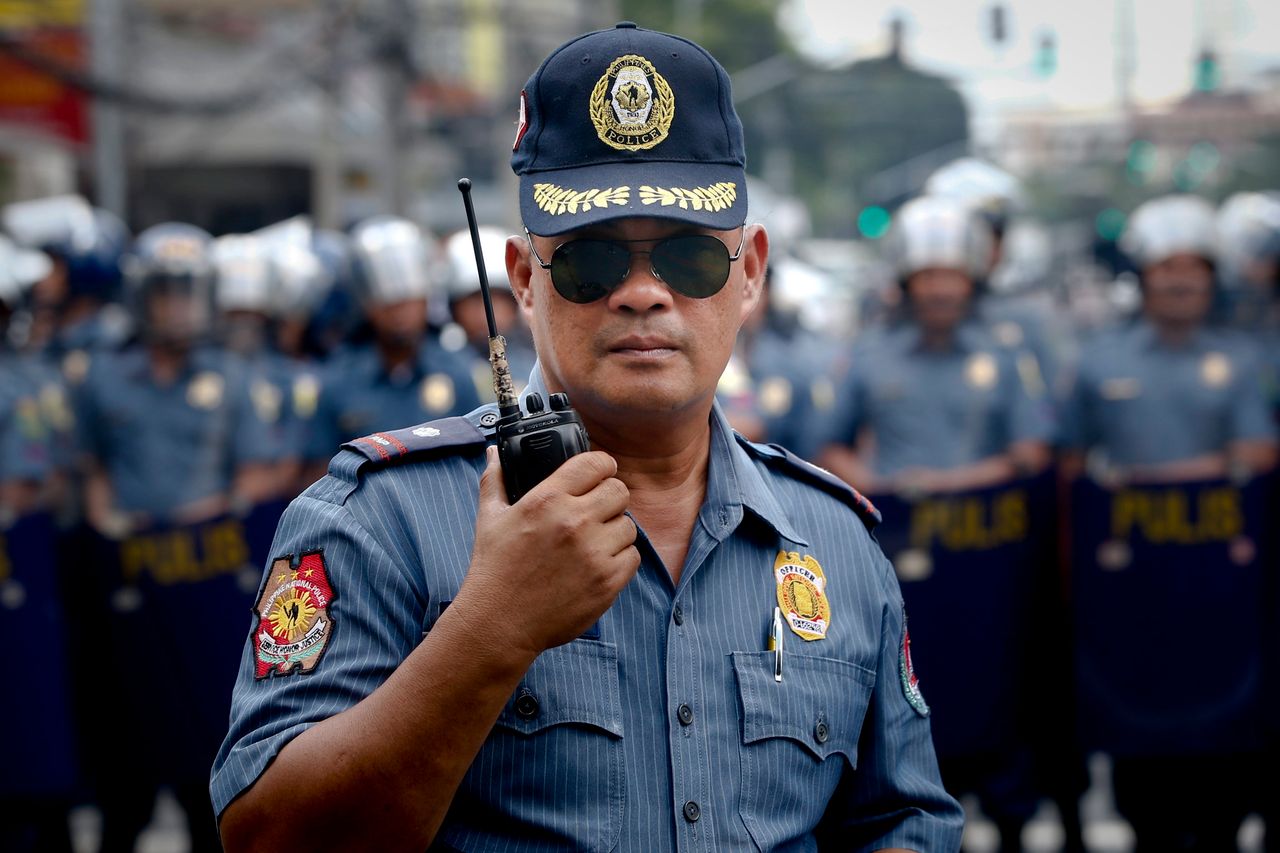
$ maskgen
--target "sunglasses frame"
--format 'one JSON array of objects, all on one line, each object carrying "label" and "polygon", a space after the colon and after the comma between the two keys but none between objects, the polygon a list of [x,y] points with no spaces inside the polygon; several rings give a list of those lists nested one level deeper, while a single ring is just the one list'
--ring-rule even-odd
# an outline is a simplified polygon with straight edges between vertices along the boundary
[{"label": "sunglasses frame", "polygon": [[[550,275],[555,252],[564,246],[580,240],[589,240],[595,242],[620,244],[641,243],[654,243],[654,248],[669,240],[692,236],[709,237],[724,245],[727,253],[729,247],[713,235],[695,232],[674,235],[656,240],[642,239],[614,239],[583,237],[565,241],[555,246],[551,254],[552,261],[544,261],[538,252],[532,240],[532,234],[525,225],[524,230],[528,244],[538,266],[549,274],[554,285],[554,277]],[[663,279],[650,261],[649,272],[657,280],[662,282],[674,292],[683,296],[694,299],[709,298],[722,290],[728,279],[728,273],[716,291],[704,297],[691,296],[682,292]],[[566,297],[556,288],[558,295],[575,304],[590,304],[606,297],[617,289],[630,273],[630,263],[623,279],[606,290],[605,294],[587,302],[577,302]],[[727,257],[730,264],[739,259],[745,246],[745,225],[743,225],[740,243],[736,251]],[[651,250],[633,250],[629,253],[633,256],[639,254],[653,256]]]}]

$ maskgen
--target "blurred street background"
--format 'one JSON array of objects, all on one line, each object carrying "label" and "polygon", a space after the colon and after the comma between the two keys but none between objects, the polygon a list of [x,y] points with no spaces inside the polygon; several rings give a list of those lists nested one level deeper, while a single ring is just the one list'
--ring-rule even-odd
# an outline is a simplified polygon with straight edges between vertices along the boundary
[{"label": "blurred street background", "polygon": [[1280,811],[1273,771],[1280,754],[1280,585],[1273,527],[1280,352],[1280,5],[1270,0],[342,0],[0,0],[0,690],[0,850],[216,850],[206,786],[276,521],[286,503],[319,477],[343,441],[468,411],[492,398],[476,275],[456,180],[469,176],[513,365],[523,380],[535,353],[503,276],[503,238],[521,231],[511,158],[522,86],[543,58],[572,35],[628,20],[697,40],[727,68],[746,133],[749,216],[771,234],[769,302],[745,329],[720,385],[719,403],[742,435],[791,447],[869,494],[886,516],[879,538],[900,575],[945,781],[970,812],[966,850],[1276,850]]}]

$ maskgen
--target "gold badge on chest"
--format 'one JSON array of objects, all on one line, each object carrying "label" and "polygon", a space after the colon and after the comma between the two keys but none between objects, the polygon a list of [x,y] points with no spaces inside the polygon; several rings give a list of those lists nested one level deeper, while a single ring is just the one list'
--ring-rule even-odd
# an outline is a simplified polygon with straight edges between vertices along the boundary
[{"label": "gold badge on chest", "polygon": [[453,381],[447,374],[433,373],[424,379],[421,386],[421,404],[426,411],[433,414],[447,411],[453,407],[456,397]]},{"label": "gold badge on chest", "polygon": [[224,394],[224,380],[221,374],[211,371],[203,371],[193,377],[188,385],[186,396],[187,401],[192,407],[208,410],[216,409],[222,402]]},{"label": "gold badge on chest", "polygon": [[831,623],[831,612],[827,589],[827,581],[820,565],[814,557],[797,552],[780,550],[775,560],[774,573],[777,586],[777,602],[783,617],[796,635],[807,641],[824,640]]}]

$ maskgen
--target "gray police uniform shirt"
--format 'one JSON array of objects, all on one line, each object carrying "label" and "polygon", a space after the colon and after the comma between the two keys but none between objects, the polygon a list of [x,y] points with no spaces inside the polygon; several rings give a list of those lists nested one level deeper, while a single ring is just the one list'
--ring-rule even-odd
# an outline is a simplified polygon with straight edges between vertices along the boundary
[{"label": "gray police uniform shirt", "polygon": [[855,347],[848,372],[837,390],[833,415],[824,425],[825,433],[818,445],[836,443],[854,447],[862,431],[870,433],[875,447],[867,460],[878,474],[888,477],[908,468],[952,469],[1005,453],[1012,443],[1031,440],[1052,441],[1055,419],[1046,389],[1034,385],[1018,363],[1019,353],[993,340],[982,325],[967,322],[956,331],[953,347],[943,350],[923,349],[919,327],[909,322],[872,332]]},{"label": "gray police uniform shirt", "polygon": [[432,419],[464,414],[482,403],[465,364],[456,354],[447,351],[429,337],[421,341],[416,360],[388,372],[374,344],[352,346],[336,353],[321,374],[321,387],[317,410],[310,423],[306,459],[328,459],[342,443],[380,429],[400,429]]},{"label": "gray police uniform shirt", "polygon": [[[911,668],[902,600],[892,568],[868,531],[876,511],[847,487],[783,451],[748,443],[732,434],[718,407],[713,414],[707,492],[678,586],[640,531],[641,568],[608,611],[583,637],[540,654],[508,702],[458,790],[433,849],[534,851],[557,850],[817,850],[820,844],[851,850],[903,847],[924,851],[958,850],[963,812],[941,786],[924,702]],[[278,673],[278,658],[261,657],[251,631],[235,688],[230,730],[212,770],[211,795],[217,814],[254,781],[291,738],[369,695],[409,655],[459,589],[468,569],[486,440],[475,424],[492,421],[493,406],[466,416],[352,442],[332,460],[328,474],[293,502],[280,523],[271,553],[328,572],[331,640],[309,672]],[[810,641],[785,630],[782,683],[774,681],[774,652],[765,649],[780,588],[775,565],[788,552],[792,563],[811,557],[825,581],[804,606],[829,605],[824,636]],[[536,368],[529,389],[546,393]]]},{"label": "gray police uniform shirt", "polygon": [[27,481],[41,481],[51,473],[54,467],[52,447],[55,430],[46,393],[29,359],[8,352],[0,352],[0,482]]},{"label": "gray police uniform shirt", "polygon": [[1148,465],[1188,459],[1225,450],[1232,441],[1276,438],[1276,431],[1264,395],[1265,374],[1256,346],[1240,334],[1209,328],[1198,329],[1184,346],[1174,347],[1162,341],[1153,326],[1143,319],[1130,325],[1101,334],[1084,346],[1071,393],[1063,412],[1063,443],[1071,449],[1101,451],[1109,463],[1121,465]]},{"label": "gray police uniform shirt", "polygon": [[120,510],[144,512],[160,520],[187,503],[229,492],[239,465],[276,460],[281,456],[266,425],[258,416],[251,399],[249,377],[243,361],[224,351],[211,348],[192,349],[177,381],[167,386],[154,381],[146,348],[138,344],[115,353],[96,353],[76,397],[76,419],[80,450],[104,466]]}]

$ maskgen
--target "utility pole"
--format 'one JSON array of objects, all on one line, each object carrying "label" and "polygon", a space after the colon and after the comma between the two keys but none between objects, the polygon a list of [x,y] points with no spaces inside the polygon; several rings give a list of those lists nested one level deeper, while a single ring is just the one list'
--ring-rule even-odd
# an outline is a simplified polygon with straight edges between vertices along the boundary
[{"label": "utility pole", "polygon": [[[123,111],[119,104],[108,98],[99,96],[94,98],[92,106],[92,153],[97,205],[116,214],[127,221],[128,181],[128,166],[125,150],[125,125]],[[94,0],[87,4],[90,11],[91,49],[91,70],[95,79],[117,84],[124,80],[123,21],[122,0]]]}]

